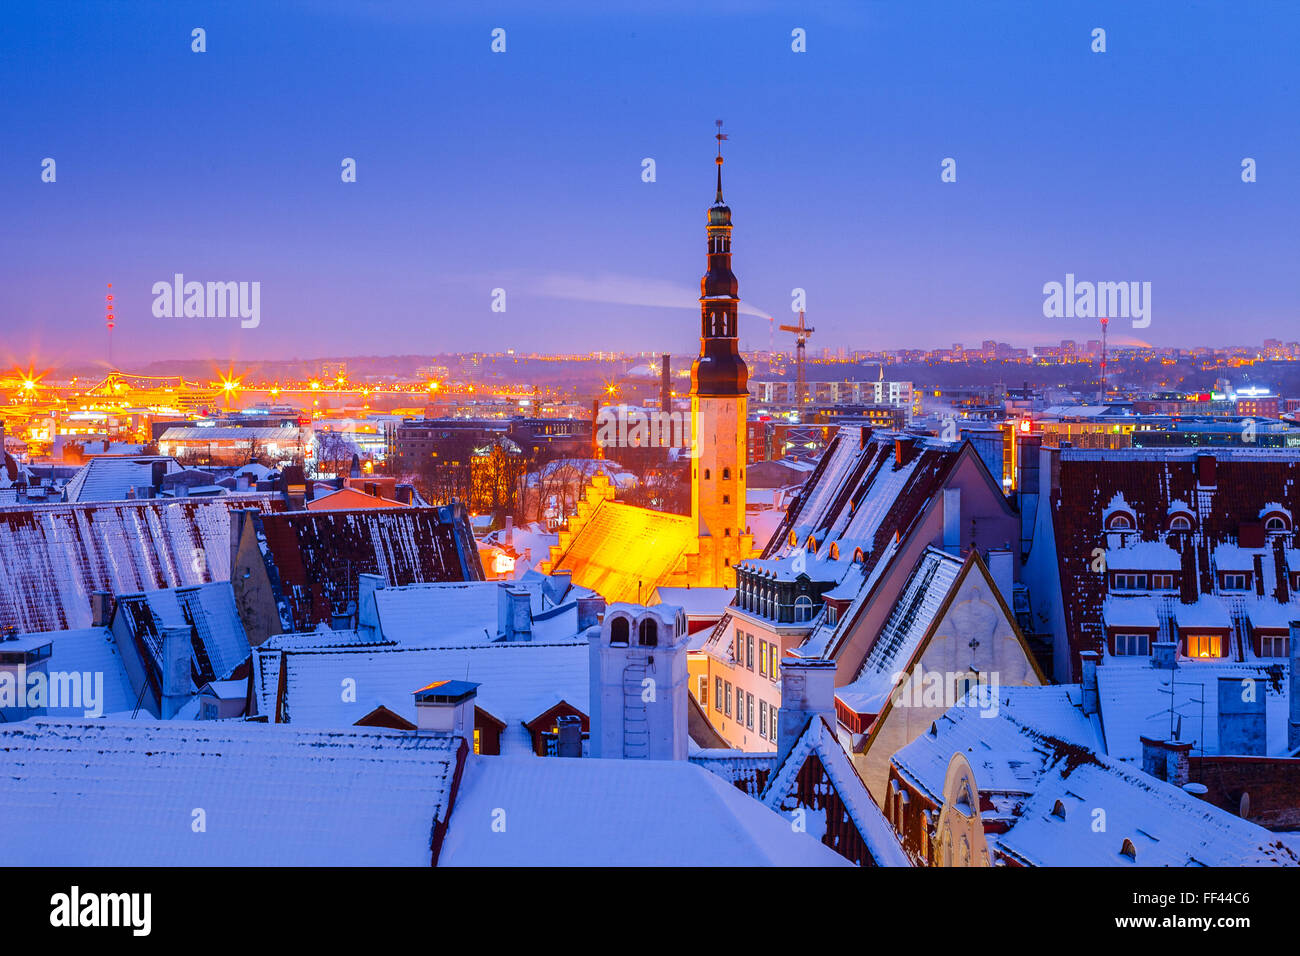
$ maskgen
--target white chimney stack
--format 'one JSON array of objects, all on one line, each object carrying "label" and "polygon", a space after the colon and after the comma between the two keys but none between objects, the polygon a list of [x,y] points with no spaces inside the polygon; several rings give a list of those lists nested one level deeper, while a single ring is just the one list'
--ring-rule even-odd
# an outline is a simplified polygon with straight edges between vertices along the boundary
[{"label": "white chimney stack", "polygon": [[443,680],[432,683],[414,693],[417,716],[417,729],[422,732],[436,732],[457,734],[472,742],[475,723],[475,700],[479,684],[460,680]]},{"label": "white chimney stack", "polygon": [[823,659],[785,658],[781,663],[781,704],[778,716],[778,745],[776,763],[778,767],[789,753],[795,741],[802,734],[810,719],[824,717],[833,730],[836,726],[834,698],[835,662]]}]

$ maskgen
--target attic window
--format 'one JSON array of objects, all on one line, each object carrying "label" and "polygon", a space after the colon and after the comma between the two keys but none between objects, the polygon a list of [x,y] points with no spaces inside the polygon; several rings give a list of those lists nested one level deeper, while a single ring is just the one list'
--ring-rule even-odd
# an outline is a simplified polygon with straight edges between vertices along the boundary
[{"label": "attic window", "polygon": [[1136,847],[1130,839],[1125,838],[1121,847],[1120,854],[1131,860],[1136,860]]},{"label": "attic window", "polygon": [[1123,512],[1119,512],[1110,516],[1107,522],[1107,529],[1113,531],[1129,531],[1134,530],[1134,522],[1133,518],[1130,514]]},{"label": "attic window", "polygon": [[1265,522],[1265,531],[1271,533],[1282,533],[1290,530],[1288,520],[1283,516],[1275,514],[1268,517]]},{"label": "attic window", "polygon": [[832,560],[839,560],[839,547],[837,542],[833,542],[830,546],[829,555]]},{"label": "attic window", "polygon": [[1193,526],[1190,518],[1184,514],[1176,514],[1169,520],[1169,530],[1179,532],[1187,532],[1192,530]]}]

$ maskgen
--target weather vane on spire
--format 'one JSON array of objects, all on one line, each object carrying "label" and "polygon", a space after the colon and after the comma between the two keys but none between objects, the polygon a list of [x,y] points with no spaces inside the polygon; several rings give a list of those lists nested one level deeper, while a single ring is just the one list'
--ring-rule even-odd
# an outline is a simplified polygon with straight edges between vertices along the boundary
[{"label": "weather vane on spire", "polygon": [[721,143],[729,138],[722,131],[723,121],[719,119],[714,122],[718,130],[715,136],[718,142],[718,154],[716,159],[717,171],[717,180],[716,203],[721,205],[723,201],[722,193],[721,174],[721,167],[724,161],[721,152]]}]

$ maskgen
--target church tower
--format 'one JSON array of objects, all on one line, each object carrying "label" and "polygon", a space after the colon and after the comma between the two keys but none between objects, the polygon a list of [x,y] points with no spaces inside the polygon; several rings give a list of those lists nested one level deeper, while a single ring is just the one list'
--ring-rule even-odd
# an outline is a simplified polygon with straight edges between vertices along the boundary
[{"label": "church tower", "polygon": [[723,201],[721,143],[726,139],[719,120],[716,197],[707,217],[708,268],[701,280],[701,347],[691,373],[692,451],[692,513],[700,539],[700,585],[735,587],[735,564],[752,556],[752,536],[747,533],[745,509],[747,432],[748,370],[738,348],[738,282],[731,270],[731,210]]}]

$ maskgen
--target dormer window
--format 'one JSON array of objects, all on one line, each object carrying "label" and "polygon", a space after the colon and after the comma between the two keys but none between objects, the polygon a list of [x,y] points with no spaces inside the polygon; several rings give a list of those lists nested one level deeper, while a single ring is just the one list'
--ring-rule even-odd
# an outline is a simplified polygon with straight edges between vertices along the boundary
[{"label": "dormer window", "polygon": [[1146,590],[1148,586],[1148,577],[1147,573],[1129,572],[1114,572],[1112,579],[1112,587],[1117,590]]},{"label": "dormer window", "polygon": [[813,604],[811,599],[806,595],[800,595],[796,600],[794,606],[795,622],[806,622],[812,619]]},{"label": "dormer window", "polygon": [[1169,531],[1174,532],[1189,532],[1193,530],[1193,526],[1190,517],[1184,514],[1176,514],[1169,520]]},{"label": "dormer window", "polygon": [[1269,533],[1284,533],[1290,530],[1289,524],[1285,517],[1280,515],[1270,515],[1265,522],[1265,530]]},{"label": "dormer window", "polygon": [[1111,515],[1107,520],[1107,530],[1114,531],[1134,531],[1135,525],[1133,518],[1130,514],[1123,512],[1118,512]]},{"label": "dormer window", "polygon": [[1221,587],[1225,590],[1244,591],[1249,589],[1251,575],[1247,572],[1224,572],[1221,576]]}]

